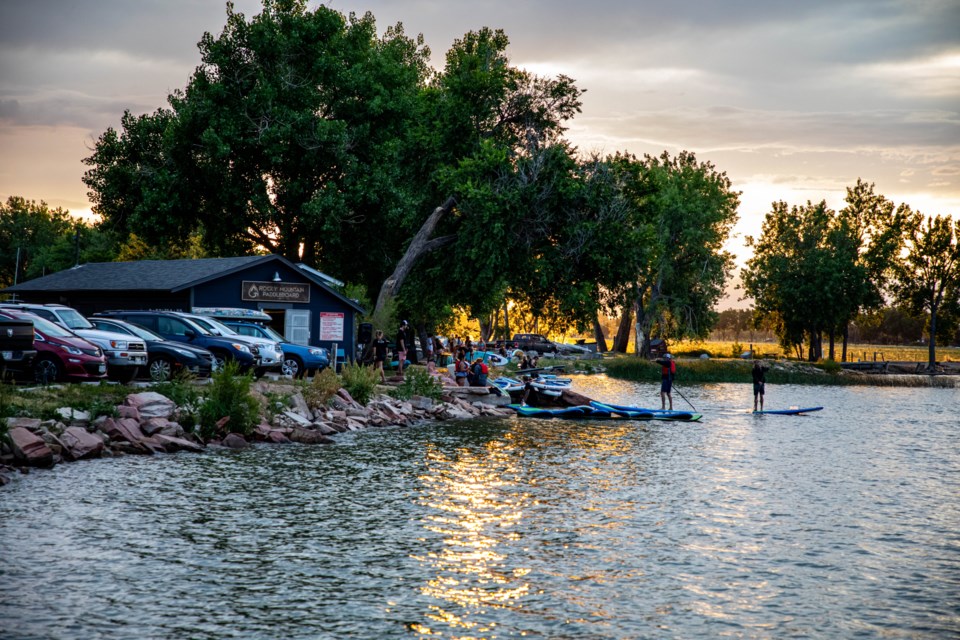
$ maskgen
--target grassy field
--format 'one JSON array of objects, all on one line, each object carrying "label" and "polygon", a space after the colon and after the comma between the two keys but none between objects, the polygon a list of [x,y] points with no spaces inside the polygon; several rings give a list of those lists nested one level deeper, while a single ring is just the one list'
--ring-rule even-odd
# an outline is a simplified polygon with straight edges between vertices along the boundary
[{"label": "grassy field", "polygon": [[[847,360],[852,361],[864,360],[869,361],[907,361],[926,362],[929,353],[925,345],[908,346],[886,345],[852,344],[848,346]],[[749,350],[752,345],[748,342],[736,343],[732,341],[700,341],[696,342],[682,342],[672,345],[671,352],[679,356],[698,356],[702,353],[706,353],[713,357],[737,357],[744,351]],[[793,354],[785,354],[778,344],[774,342],[753,343],[755,358],[772,358],[793,357]],[[941,362],[948,361],[960,361],[960,347],[943,347],[937,346],[937,360]],[[839,359],[842,345],[838,342],[835,349]],[[824,344],[825,351],[829,345]]]}]

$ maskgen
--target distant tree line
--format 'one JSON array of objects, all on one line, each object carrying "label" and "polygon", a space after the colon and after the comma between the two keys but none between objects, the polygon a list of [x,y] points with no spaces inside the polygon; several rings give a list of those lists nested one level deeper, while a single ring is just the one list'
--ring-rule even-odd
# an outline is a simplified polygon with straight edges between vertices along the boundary
[{"label": "distant tree line", "polygon": [[782,346],[802,357],[814,360],[824,358],[823,339],[828,341],[827,358],[834,359],[837,338],[842,342],[841,359],[845,360],[851,322],[859,316],[877,314],[892,300],[908,314],[925,315],[928,340],[928,365],[932,369],[936,361],[937,335],[954,335],[960,315],[960,222],[944,216],[925,217],[904,204],[898,206],[876,192],[873,185],[860,180],[847,190],[844,209],[833,211],[823,202],[790,207],[784,202],[775,202],[764,220],[761,237],[746,239],[755,252],[742,273],[744,291],[755,300],[756,321],[773,325]]}]

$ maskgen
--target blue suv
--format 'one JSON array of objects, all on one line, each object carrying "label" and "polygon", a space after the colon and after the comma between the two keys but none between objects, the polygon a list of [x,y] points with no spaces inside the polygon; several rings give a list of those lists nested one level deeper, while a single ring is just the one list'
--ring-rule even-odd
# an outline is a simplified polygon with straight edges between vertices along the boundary
[{"label": "blue suv", "polygon": [[282,373],[296,378],[301,378],[307,373],[313,375],[329,366],[330,362],[327,349],[305,345],[291,343],[270,327],[247,321],[225,320],[221,319],[221,323],[226,325],[241,335],[264,339],[279,342],[283,352]]}]

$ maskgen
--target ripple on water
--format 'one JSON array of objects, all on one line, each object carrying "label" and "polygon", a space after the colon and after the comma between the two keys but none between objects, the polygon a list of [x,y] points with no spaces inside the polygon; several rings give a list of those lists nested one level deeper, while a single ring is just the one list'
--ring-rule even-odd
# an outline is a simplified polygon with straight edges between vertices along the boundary
[{"label": "ripple on water", "polygon": [[[825,405],[826,411],[801,418],[752,417],[747,385],[684,387],[684,395],[706,416],[702,423],[582,422],[505,419],[342,434],[334,447],[258,446],[242,452],[94,461],[33,473],[0,492],[0,619],[4,638],[152,637],[231,638],[406,637],[487,638],[516,636],[582,638],[688,637],[944,637],[960,633],[960,516],[957,504],[960,464],[952,416],[941,408],[956,401],[954,390],[770,387],[768,406]],[[595,377],[575,382],[588,395],[625,404],[656,404],[658,388]]]}]

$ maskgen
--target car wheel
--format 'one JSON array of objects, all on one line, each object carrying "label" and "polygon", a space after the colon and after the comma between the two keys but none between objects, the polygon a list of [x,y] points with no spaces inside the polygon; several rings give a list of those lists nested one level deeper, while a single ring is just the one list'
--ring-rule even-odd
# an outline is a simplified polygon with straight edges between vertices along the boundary
[{"label": "car wheel", "polygon": [[211,351],[214,359],[213,367],[213,371],[216,372],[222,370],[225,364],[229,361],[229,357],[222,352],[216,351]]},{"label": "car wheel", "polygon": [[63,373],[62,363],[50,357],[41,357],[34,363],[33,368],[35,380],[39,383],[44,384],[52,383],[61,380]]},{"label": "car wheel", "polygon": [[162,357],[158,357],[149,362],[148,366],[149,376],[153,382],[164,382],[171,379],[173,372],[173,364],[169,359]]},{"label": "car wheel", "polygon": [[285,356],[281,366],[281,371],[283,375],[290,376],[294,378],[298,378],[302,376],[304,371],[304,366],[302,360],[295,356]]}]

